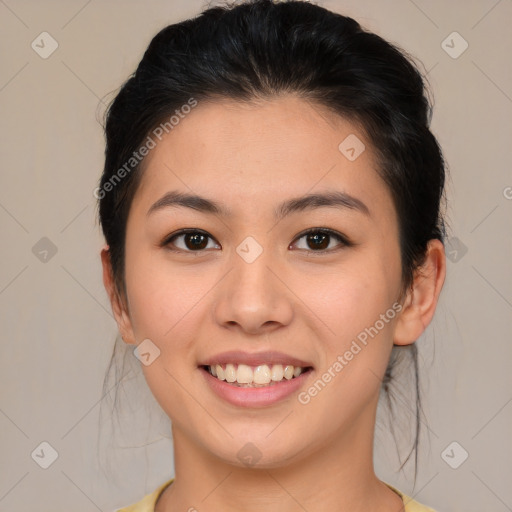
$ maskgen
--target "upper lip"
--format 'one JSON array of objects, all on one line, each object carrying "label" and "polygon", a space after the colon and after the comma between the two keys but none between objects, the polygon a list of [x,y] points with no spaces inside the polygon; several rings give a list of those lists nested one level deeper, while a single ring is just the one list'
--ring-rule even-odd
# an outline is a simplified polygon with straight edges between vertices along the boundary
[{"label": "upper lip", "polygon": [[240,351],[227,351],[210,357],[201,362],[198,366],[206,366],[221,365],[231,363],[244,364],[250,366],[256,366],[266,364],[286,364],[304,368],[308,367],[312,367],[312,364],[293,356],[281,352],[273,351],[268,351],[251,353]]}]

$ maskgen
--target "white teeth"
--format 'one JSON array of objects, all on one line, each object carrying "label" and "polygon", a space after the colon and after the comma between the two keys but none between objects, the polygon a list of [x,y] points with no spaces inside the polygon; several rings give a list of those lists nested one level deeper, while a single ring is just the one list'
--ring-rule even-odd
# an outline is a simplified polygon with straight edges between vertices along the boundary
[{"label": "white teeth", "polygon": [[216,365],[216,368],[217,378],[221,380],[225,380],[225,373],[223,369],[220,365]]},{"label": "white teeth", "polygon": [[236,380],[238,383],[245,384],[249,384],[254,381],[253,380],[253,373],[252,368],[248,366],[243,364],[238,365]]},{"label": "white teeth", "polygon": [[227,363],[224,368],[219,364],[209,367],[210,373],[220,380],[224,380],[228,382],[242,385],[245,387],[253,385],[262,386],[285,380],[290,380],[295,377],[299,377],[304,370],[304,368],[291,365],[284,366],[280,364],[270,366],[266,364],[260,365],[254,368],[244,364],[239,364]]},{"label": "white teeth", "polygon": [[254,383],[259,384],[266,384],[270,383],[271,379],[271,372],[270,368],[266,365],[261,365],[263,366],[258,366],[254,371],[254,377],[253,379]]},{"label": "white teeth", "polygon": [[294,370],[294,367],[290,365],[287,365],[284,370],[284,377],[288,380],[292,379]]},{"label": "white teeth", "polygon": [[271,375],[272,381],[280,381],[282,380],[284,375],[284,371],[283,366],[279,364],[280,365],[273,365],[272,368]]},{"label": "white teeth", "polygon": [[228,364],[226,365],[225,376],[225,380],[228,382],[232,383],[236,381],[237,380],[236,371],[236,370],[233,364]]}]

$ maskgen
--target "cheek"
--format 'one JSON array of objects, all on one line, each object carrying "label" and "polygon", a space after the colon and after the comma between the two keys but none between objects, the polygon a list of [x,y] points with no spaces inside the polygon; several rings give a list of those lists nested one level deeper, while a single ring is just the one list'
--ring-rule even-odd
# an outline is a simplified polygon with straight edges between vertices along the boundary
[{"label": "cheek", "polygon": [[194,308],[205,295],[209,288],[207,276],[194,278],[191,274],[178,272],[165,272],[165,267],[153,268],[138,266],[132,275],[131,279],[127,279],[132,326],[136,335],[164,342],[175,333],[183,330],[186,325],[188,329],[194,317]]},{"label": "cheek", "polygon": [[[314,384],[306,392],[312,396],[319,395],[312,406],[315,415],[321,415],[335,407],[338,415],[348,418],[359,410],[362,406],[375,398],[388,363],[392,347],[393,327],[397,313],[393,307],[396,298],[394,292],[398,287],[377,263],[374,267],[365,265],[358,270],[340,274],[325,281],[326,286],[321,294],[318,288],[308,291],[308,304],[321,320],[317,325],[326,335],[319,335],[319,344],[322,348],[321,363],[318,374],[321,383]],[[327,325],[328,329],[324,329],[321,324]],[[356,393],[346,391],[357,389]],[[394,273],[398,269],[388,269]]]},{"label": "cheek", "polygon": [[[382,250],[367,251],[355,258],[341,270],[327,279],[322,279],[323,287],[311,287],[307,293],[308,299],[315,302],[311,307],[329,328],[324,330],[327,334],[322,341],[324,349],[321,372],[330,383],[316,406],[330,402],[354,411],[362,403],[373,399],[386,369],[392,347],[393,331],[396,314],[393,304],[395,304],[400,286],[400,263],[397,254],[384,254]],[[348,388],[359,390],[358,396],[345,392]]]},{"label": "cheek", "polygon": [[[333,339],[336,345],[355,338],[358,334],[373,325],[384,314],[390,309],[398,296],[399,284],[399,269],[397,264],[390,266],[385,265],[378,259],[365,259],[364,263],[356,263],[337,272],[322,276],[317,275],[315,280],[304,286],[301,296],[306,297],[307,304],[325,324],[329,339]],[[381,330],[390,331],[390,318],[385,318],[389,320]]]},{"label": "cheek", "polygon": [[222,276],[213,266],[204,265],[200,271],[196,265],[178,265],[170,261],[164,251],[141,251],[127,255],[127,264],[126,279],[132,328],[137,342],[149,338],[160,350],[159,363],[179,374],[186,368],[195,364],[197,341],[206,337],[201,333],[208,315],[208,297]]},{"label": "cheek", "polygon": [[130,308],[130,316],[133,330],[137,343],[148,338],[157,346],[160,352],[157,358],[149,365],[141,365],[147,383],[157,401],[170,417],[192,422],[196,405],[193,401],[187,399],[188,394],[184,389],[184,383],[190,382],[190,368],[196,364],[194,346],[201,337],[200,331],[204,318],[199,318],[204,312],[201,307],[202,301],[215,283],[215,278],[209,271],[200,275],[195,272],[177,268],[162,260],[160,256],[148,255],[141,251],[127,264],[126,279]]}]

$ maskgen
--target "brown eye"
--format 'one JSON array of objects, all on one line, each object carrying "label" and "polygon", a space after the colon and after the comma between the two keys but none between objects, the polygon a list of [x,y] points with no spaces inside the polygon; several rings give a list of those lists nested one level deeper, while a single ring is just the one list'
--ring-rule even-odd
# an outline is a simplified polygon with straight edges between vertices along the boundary
[{"label": "brown eye", "polygon": [[185,244],[188,248],[192,250],[203,249],[207,246],[207,238],[205,235],[188,233],[188,234],[183,235]]},{"label": "brown eye", "polygon": [[[163,245],[167,246],[170,245],[175,247],[176,249],[171,248],[171,250],[179,250],[187,252],[200,251],[207,248],[209,239],[213,240],[212,237],[201,231],[195,230],[183,230],[164,241]],[[181,246],[174,241],[182,239]]]},{"label": "brown eye", "polygon": [[[298,248],[313,252],[328,252],[337,248],[351,245],[345,237],[338,233],[328,229],[323,229],[313,228],[304,233],[296,239],[299,240],[305,237],[306,243],[306,247],[300,247]],[[331,240],[334,239],[338,241],[338,247],[329,248]]]},{"label": "brown eye", "polygon": [[306,235],[306,240],[310,247],[314,250],[322,249],[326,249],[329,245],[330,237],[331,236],[327,234],[318,233],[314,234],[310,234]]}]

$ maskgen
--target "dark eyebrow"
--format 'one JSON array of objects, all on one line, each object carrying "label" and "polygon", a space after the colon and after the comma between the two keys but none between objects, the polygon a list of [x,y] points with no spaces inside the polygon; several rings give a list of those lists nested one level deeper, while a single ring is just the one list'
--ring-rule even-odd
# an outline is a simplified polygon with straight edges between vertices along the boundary
[{"label": "dark eyebrow", "polygon": [[278,206],[275,211],[275,216],[276,220],[280,220],[291,213],[323,207],[329,207],[346,208],[358,211],[370,217],[370,212],[367,206],[360,200],[346,193],[339,191],[329,191],[322,193],[311,194],[285,201]]},{"label": "dark eyebrow", "polygon": [[[280,204],[274,211],[274,216],[276,220],[280,220],[292,213],[309,210],[322,207],[330,207],[345,208],[358,211],[370,217],[370,212],[367,206],[360,200],[346,193],[339,191],[328,191],[323,193],[310,194],[300,197],[287,200]],[[215,201],[196,195],[176,191],[172,191],[167,193],[155,202],[148,210],[147,216],[158,210],[169,207],[183,207],[190,208],[205,213],[224,216],[226,217],[231,215],[231,211]]]}]

